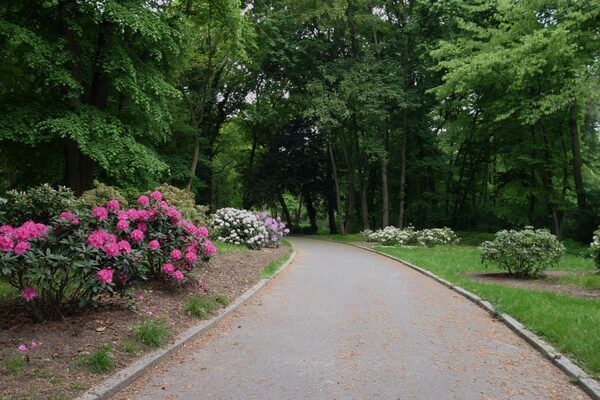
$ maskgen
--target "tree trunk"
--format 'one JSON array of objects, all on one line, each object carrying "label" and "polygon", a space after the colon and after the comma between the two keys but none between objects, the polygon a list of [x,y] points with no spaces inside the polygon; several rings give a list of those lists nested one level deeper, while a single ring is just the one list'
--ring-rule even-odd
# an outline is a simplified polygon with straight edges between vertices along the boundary
[{"label": "tree trunk", "polygon": [[362,218],[363,230],[370,229],[369,214],[368,210],[367,191],[367,184],[366,179],[363,173],[360,178],[360,192],[361,214]]},{"label": "tree trunk", "polygon": [[70,139],[66,142],[65,151],[65,185],[73,190],[78,196],[93,186],[94,168],[94,162],[88,157],[81,152],[76,142]]},{"label": "tree trunk", "polygon": [[[197,132],[194,138],[193,150],[193,154],[192,161],[190,169],[190,175],[188,180],[186,183],[185,188],[187,191],[191,191],[191,187],[194,179],[196,175],[196,171],[199,158],[200,150],[200,136]],[[196,125],[195,130],[198,129]]]},{"label": "tree trunk", "polygon": [[561,232],[560,219],[557,213],[552,183],[552,179],[550,171],[550,155],[548,147],[548,139],[546,135],[546,131],[544,125],[540,123],[540,134],[543,144],[544,166],[542,170],[542,181],[548,197],[547,202],[549,211],[552,217],[553,232],[556,236],[560,237]]},{"label": "tree trunk", "polygon": [[278,199],[282,208],[283,213],[285,218],[287,222],[287,225],[290,229],[293,225],[293,224],[292,218],[290,212],[281,193],[278,194]]},{"label": "tree trunk", "polygon": [[343,215],[342,210],[342,204],[341,199],[339,179],[337,171],[337,168],[334,155],[332,145],[330,140],[328,144],[328,149],[330,158],[335,189],[336,203],[337,212],[339,220],[340,232],[344,236],[346,233],[345,227],[342,218]]},{"label": "tree trunk", "polygon": [[587,209],[587,204],[581,168],[582,162],[581,160],[580,139],[577,122],[577,106],[574,102],[569,109],[569,128],[571,135],[573,159],[573,173],[578,207],[581,211]]},{"label": "tree trunk", "polygon": [[382,227],[384,228],[389,225],[389,195],[388,182],[387,159],[384,157],[382,157],[381,164],[381,170],[382,192]]},{"label": "tree trunk", "polygon": [[316,233],[318,230],[317,219],[317,215],[316,210],[313,203],[312,198],[308,192],[307,192],[304,197],[305,197],[306,208],[310,223],[310,233]]},{"label": "tree trunk", "polygon": [[251,194],[253,177],[253,171],[256,154],[257,147],[258,143],[258,135],[253,132],[252,135],[252,145],[250,155],[249,154],[248,167],[245,175],[245,181],[243,197],[243,209],[250,209],[252,205],[252,198]]},{"label": "tree trunk", "polygon": [[346,233],[350,232],[352,225],[352,216],[354,211],[355,201],[355,191],[354,174],[354,170],[352,158],[352,155],[344,138],[342,135],[342,141],[344,154],[346,162],[347,170],[348,186],[347,190],[348,194],[347,212],[345,216],[345,220],[344,222],[345,226],[344,229]]},{"label": "tree trunk", "polygon": [[406,180],[406,151],[408,131],[408,114],[405,108],[403,119],[403,128],[401,145],[400,154],[401,159],[400,172],[400,200],[399,209],[398,224],[398,228],[402,229],[404,225],[405,212]]}]

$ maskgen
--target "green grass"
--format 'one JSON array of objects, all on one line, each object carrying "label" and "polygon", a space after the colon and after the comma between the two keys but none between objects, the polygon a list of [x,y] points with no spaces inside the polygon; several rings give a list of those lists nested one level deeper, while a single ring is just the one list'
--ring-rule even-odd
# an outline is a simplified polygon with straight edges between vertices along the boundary
[{"label": "green grass", "polygon": [[138,345],[139,344],[132,340],[124,340],[121,345],[121,349],[125,352],[130,354],[134,354],[137,353],[139,349]]},{"label": "green grass", "polygon": [[466,246],[479,246],[482,242],[494,240],[495,236],[494,233],[475,231],[458,231],[456,233],[459,238],[459,244]]},{"label": "green grass", "polygon": [[170,327],[163,321],[156,318],[145,318],[138,324],[133,327],[133,330],[137,339],[142,343],[150,347],[157,348],[164,345],[170,335]]},{"label": "green grass", "polygon": [[[597,330],[600,325],[600,300],[576,297],[549,292],[513,288],[495,284],[486,284],[467,279],[466,274],[470,272],[494,271],[496,269],[486,269],[480,262],[478,249],[474,247],[460,246],[443,246],[431,248],[404,248],[379,246],[374,249],[405,260],[431,271],[439,276],[475,293],[494,304],[501,312],[505,312],[515,317],[533,331],[544,337],[560,351],[570,355],[593,375],[600,378],[600,335]],[[561,270],[581,270],[594,271],[593,260],[567,254],[562,259],[556,269]]]},{"label": "green grass", "polygon": [[223,294],[221,294],[215,297],[215,301],[225,307],[229,305],[230,301],[227,295]]},{"label": "green grass", "polygon": [[6,368],[9,374],[16,375],[20,374],[25,366],[25,360],[23,356],[19,355],[13,355],[6,360]]},{"label": "green grass", "polygon": [[563,283],[570,284],[581,287],[587,289],[600,289],[600,274],[593,272],[589,273],[563,276],[558,279],[558,282]]},{"label": "green grass", "polygon": [[292,251],[292,246],[290,242],[284,239],[282,242],[284,246],[288,248],[288,252],[284,255],[277,259],[269,263],[260,273],[260,277],[263,279],[267,279],[273,276],[289,258]]},{"label": "green grass", "polygon": [[111,353],[112,349],[110,345],[106,344],[100,346],[96,351],[88,356],[83,360],[83,364],[88,368],[88,370],[94,373],[99,374],[108,372],[114,368],[114,360]]},{"label": "green grass", "polygon": [[246,246],[242,245],[233,244],[220,242],[215,241],[214,243],[217,249],[217,254],[225,254],[233,252],[238,252],[251,251]]},{"label": "green grass", "polygon": [[215,300],[207,296],[196,296],[187,301],[184,306],[184,310],[189,313],[193,316],[197,318],[204,319],[208,318],[213,312],[215,308]]}]

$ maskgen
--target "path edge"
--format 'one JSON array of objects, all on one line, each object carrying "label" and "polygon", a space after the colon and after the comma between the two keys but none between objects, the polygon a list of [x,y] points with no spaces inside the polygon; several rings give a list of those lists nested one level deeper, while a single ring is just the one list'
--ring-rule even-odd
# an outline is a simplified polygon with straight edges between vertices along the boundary
[{"label": "path edge", "polygon": [[529,330],[515,318],[505,313],[499,313],[492,304],[477,295],[438,276],[430,271],[415,265],[407,261],[352,242],[346,242],[328,239],[317,239],[315,240],[329,241],[340,244],[348,245],[383,256],[398,262],[431,278],[441,284],[458,293],[485,310],[493,317],[501,321],[542,355],[548,359],[572,380],[587,394],[594,400],[600,400],[600,383],[573,362],[567,357],[559,352],[551,345]]},{"label": "path edge", "polygon": [[292,263],[296,255],[296,250],[290,241],[291,249],[288,258],[281,266],[271,277],[260,279],[256,284],[241,295],[227,307],[214,317],[190,328],[181,334],[168,346],[151,352],[136,360],[131,364],[117,372],[103,382],[89,389],[83,394],[76,398],[76,400],[100,400],[109,399],[139,378],[143,374],[158,364],[158,363],[201,335],[240,307],[267,285],[287,267]]}]

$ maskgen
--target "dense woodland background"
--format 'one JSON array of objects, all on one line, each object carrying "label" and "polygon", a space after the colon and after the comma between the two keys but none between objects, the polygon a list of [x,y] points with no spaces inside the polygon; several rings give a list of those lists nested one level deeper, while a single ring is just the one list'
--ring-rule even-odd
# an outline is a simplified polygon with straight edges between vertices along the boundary
[{"label": "dense woodland background", "polygon": [[199,203],[217,207],[271,208],[293,226],[305,224],[342,233],[391,225],[424,227],[447,226],[462,230],[491,230],[528,225],[547,227],[560,236],[588,241],[600,222],[600,109],[599,105],[600,9],[596,1],[568,0],[493,1],[489,0],[258,0],[252,1],[220,0],[3,0],[0,5],[0,193],[42,183],[65,184],[80,193],[93,186],[95,180],[130,190],[144,190],[165,182],[193,191]]}]

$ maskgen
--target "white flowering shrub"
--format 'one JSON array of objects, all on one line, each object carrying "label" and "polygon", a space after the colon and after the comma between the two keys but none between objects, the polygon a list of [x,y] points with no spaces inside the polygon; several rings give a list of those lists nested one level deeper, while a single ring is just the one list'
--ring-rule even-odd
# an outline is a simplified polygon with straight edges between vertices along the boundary
[{"label": "white flowering shrub", "polygon": [[441,228],[416,230],[411,226],[401,229],[391,226],[376,231],[366,230],[362,232],[366,241],[380,243],[384,245],[392,245],[407,246],[411,245],[418,246],[432,246],[446,244],[452,244],[458,242],[458,236],[449,228]]},{"label": "white flowering shrub", "polygon": [[557,264],[565,251],[565,247],[555,236],[545,229],[535,229],[531,226],[521,230],[503,230],[496,233],[495,240],[483,242],[480,246],[481,259],[484,264],[494,264],[512,274],[524,277],[537,275],[546,269]]},{"label": "white flowering shrub", "polygon": [[593,237],[593,241],[591,244],[591,246],[593,250],[594,260],[596,265],[600,270],[600,229],[596,231],[595,230]]},{"label": "white flowering shrub", "polygon": [[263,223],[259,221],[254,213],[246,210],[231,208],[218,209],[213,217],[213,224],[217,237],[217,241],[228,243],[244,245],[252,249],[259,249],[268,245],[270,240],[270,235]]}]

